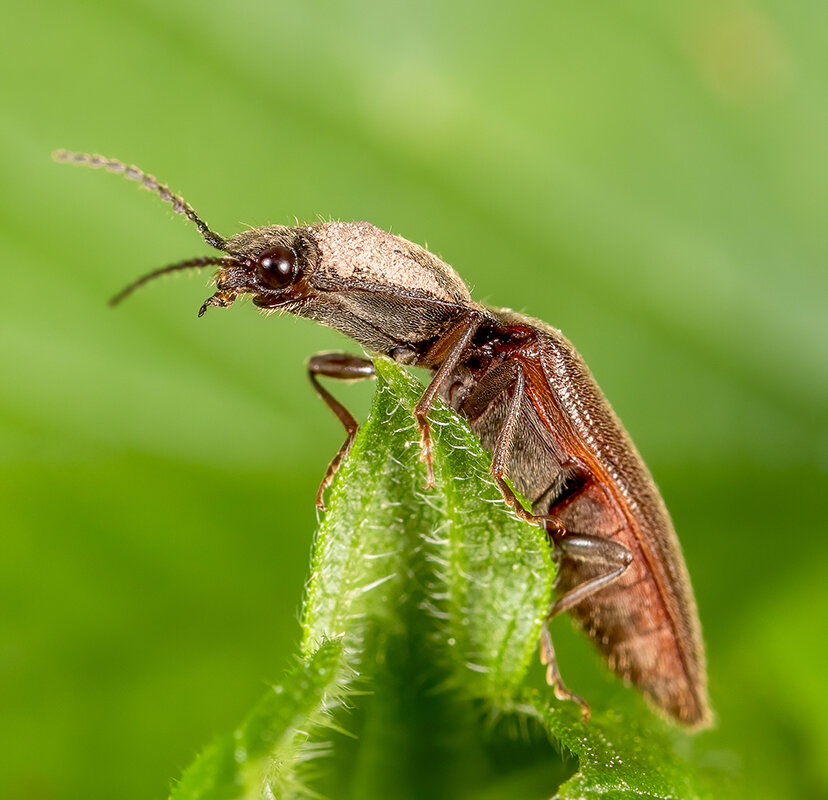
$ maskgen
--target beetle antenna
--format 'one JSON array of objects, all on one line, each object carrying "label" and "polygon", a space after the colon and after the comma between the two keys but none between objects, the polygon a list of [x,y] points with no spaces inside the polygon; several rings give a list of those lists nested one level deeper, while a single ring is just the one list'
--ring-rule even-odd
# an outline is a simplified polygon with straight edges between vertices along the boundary
[{"label": "beetle antenna", "polygon": [[231,265],[237,263],[234,259],[226,257],[199,257],[186,260],[154,270],[142,276],[124,288],[109,300],[108,304],[113,307],[117,305],[137,289],[159,276],[191,268],[196,268],[213,265]]},{"label": "beetle antenna", "polygon": [[53,152],[52,157],[56,162],[77,164],[94,168],[104,168],[111,173],[118,173],[130,180],[138,182],[145,188],[158,194],[162,200],[171,204],[175,212],[184,215],[194,223],[208,244],[217,249],[224,250],[226,241],[223,237],[211,230],[182,197],[174,194],[166,185],[162,184],[153,176],[134,166],[115,159],[107,158],[101,155],[67,151],[61,149]]}]

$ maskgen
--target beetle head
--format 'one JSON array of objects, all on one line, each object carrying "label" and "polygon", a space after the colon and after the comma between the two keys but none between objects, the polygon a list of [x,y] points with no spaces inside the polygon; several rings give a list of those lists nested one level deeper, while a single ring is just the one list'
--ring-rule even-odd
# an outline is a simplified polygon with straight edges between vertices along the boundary
[{"label": "beetle head", "polygon": [[275,225],[248,230],[232,237],[223,244],[229,257],[220,259],[220,268],[215,279],[217,291],[200,307],[199,316],[203,315],[208,306],[229,306],[241,294],[250,294],[255,305],[266,310],[294,310],[310,292],[310,277],[318,261],[318,250],[310,229]]}]

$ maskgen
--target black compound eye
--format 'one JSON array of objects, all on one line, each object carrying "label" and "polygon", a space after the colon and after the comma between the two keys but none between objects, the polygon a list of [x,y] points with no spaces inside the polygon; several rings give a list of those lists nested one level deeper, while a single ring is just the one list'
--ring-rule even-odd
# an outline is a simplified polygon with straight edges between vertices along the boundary
[{"label": "black compound eye", "polygon": [[298,273],[295,254],[293,250],[280,244],[261,253],[258,257],[256,263],[256,274],[260,281],[270,289],[282,289],[289,285],[296,277]]}]

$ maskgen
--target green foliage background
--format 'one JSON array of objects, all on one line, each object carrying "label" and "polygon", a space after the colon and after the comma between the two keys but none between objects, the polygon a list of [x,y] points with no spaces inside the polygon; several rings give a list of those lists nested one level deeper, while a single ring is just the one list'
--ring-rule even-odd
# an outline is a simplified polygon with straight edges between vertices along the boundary
[{"label": "green foliage background", "polygon": [[[246,307],[194,317],[207,292],[202,275],[159,283],[113,314],[103,301],[145,269],[207,251],[191,227],[159,202],[111,176],[53,165],[47,156],[56,147],[97,151],[136,163],[173,185],[219,231],[228,235],[244,225],[317,218],[367,219],[432,248],[456,267],[481,299],[522,309],[562,328],[584,355],[644,454],[671,508],[694,582],[707,641],[718,729],[697,739],[710,766],[733,775],[747,797],[815,797],[828,788],[828,695],[824,687],[826,595],[826,287],[828,183],[828,6],[817,2],[437,3],[333,3],[55,2],[5,5],[0,43],[0,242],[6,298],[0,318],[0,797],[157,799],[214,733],[230,730],[284,669],[300,639],[297,618],[314,527],[314,488],[341,436],[336,423],[305,385],[303,359],[316,350],[344,346],[335,334],[295,320],[261,318]],[[553,629],[567,683],[600,707],[623,693],[563,619]],[[371,391],[352,389],[358,408]]]}]

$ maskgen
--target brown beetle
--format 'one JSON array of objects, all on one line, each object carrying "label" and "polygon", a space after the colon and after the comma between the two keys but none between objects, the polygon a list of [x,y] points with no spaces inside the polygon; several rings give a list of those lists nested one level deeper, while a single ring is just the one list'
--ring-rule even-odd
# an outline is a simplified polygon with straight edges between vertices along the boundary
[{"label": "brown beetle", "polygon": [[[212,231],[185,201],[142,170],[105,157],[57,151],[56,160],[108,169],[140,182],[194,222],[208,243],[227,255],[192,259],[149,273],[112,299],[115,303],[158,274],[217,264],[216,291],[202,306],[228,306],[245,293],[265,312],[285,311],[318,321],[349,336],[370,352],[387,355],[402,363],[428,368],[434,376],[415,410],[430,484],[433,480],[428,412],[438,396],[463,416],[492,456],[491,473],[507,502],[522,519],[546,527],[559,560],[558,597],[548,617],[570,610],[618,675],[635,684],[657,707],[688,726],[709,724],[705,662],[697,612],[680,546],[663,501],[643,461],[576,350],[557,329],[513,311],[478,305],[452,268],[422,247],[363,222],[326,222],[303,226],[264,226],[225,239]],[[309,374],[314,387],[345,426],[348,434],[319,489],[317,505],[357,432],[355,418],[318,383],[318,376],[350,380],[374,375],[371,361],[348,354],[321,354],[309,360]],[[548,632],[544,626],[541,653],[557,695],[587,704],[564,688]],[[531,503],[531,512],[524,509],[506,479]]]}]

